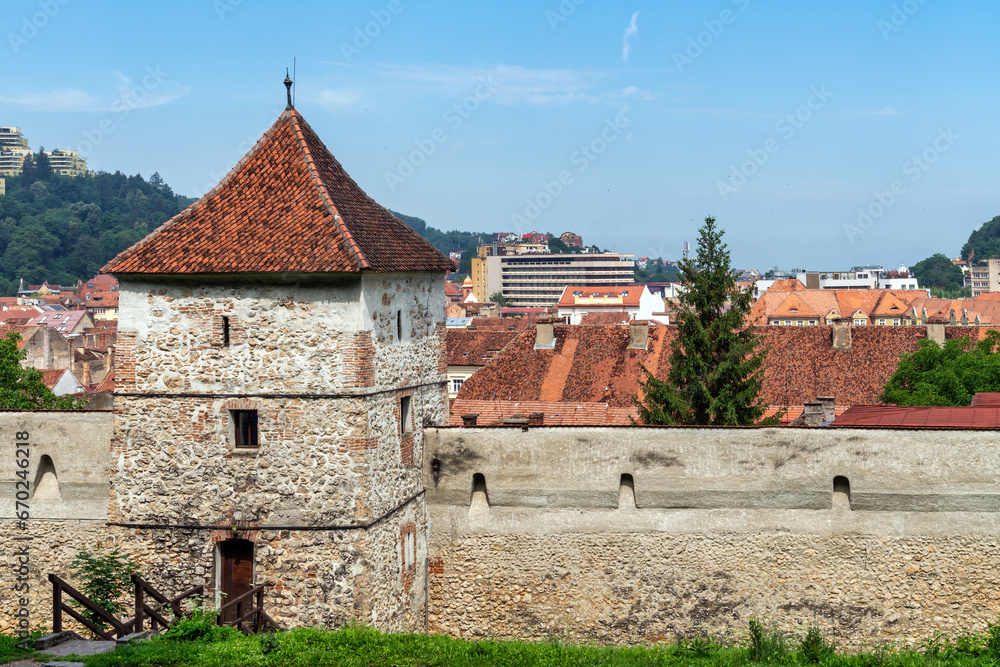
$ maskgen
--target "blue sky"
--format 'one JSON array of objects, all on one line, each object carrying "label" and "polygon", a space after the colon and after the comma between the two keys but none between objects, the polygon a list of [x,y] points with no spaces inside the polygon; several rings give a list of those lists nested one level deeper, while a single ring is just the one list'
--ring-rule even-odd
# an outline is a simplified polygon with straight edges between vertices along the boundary
[{"label": "blue sky", "polygon": [[162,175],[177,192],[195,197],[212,187],[284,109],[284,70],[297,56],[296,106],[361,186],[380,203],[448,230],[579,232],[586,242],[639,256],[675,258],[707,214],[718,218],[738,267],[835,269],[862,263],[911,264],[938,251],[955,257],[971,230],[1000,213],[996,171],[1000,3],[980,1],[900,0],[725,0],[612,3],[593,0],[470,2],[407,0],[278,3],[261,0],[191,0],[93,3],[82,0],[7,0],[2,18],[0,124],[21,126],[34,148],[82,148],[93,169]]}]

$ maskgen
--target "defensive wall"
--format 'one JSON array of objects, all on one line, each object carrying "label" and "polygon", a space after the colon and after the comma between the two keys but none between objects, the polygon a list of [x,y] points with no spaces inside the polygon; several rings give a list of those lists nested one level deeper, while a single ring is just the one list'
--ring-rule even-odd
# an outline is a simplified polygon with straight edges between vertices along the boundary
[{"label": "defensive wall", "polygon": [[586,641],[631,642],[680,634],[744,632],[752,615],[793,630],[817,622],[847,647],[885,639],[916,641],[937,631],[982,630],[1000,611],[1000,588],[994,571],[1000,562],[1000,468],[994,431],[793,428],[785,429],[520,427],[429,429],[425,434],[424,476],[431,522],[430,575],[430,629],[454,635],[543,638],[551,635]]},{"label": "defensive wall", "polygon": [[[759,616],[793,630],[818,621],[846,647],[887,639],[916,641],[937,631],[979,630],[998,616],[1000,597],[994,569],[1000,562],[1000,462],[995,454],[996,431],[816,428],[763,429],[530,427],[425,429],[423,471],[431,538],[428,550],[430,630],[454,635],[539,638],[558,636],[580,641],[631,642],[699,632],[744,632],[750,616]],[[51,594],[46,574],[68,575],[69,563],[80,548],[119,543],[147,565],[210,583],[215,579],[197,536],[179,531],[172,540],[194,540],[190,559],[179,555],[132,531],[108,525],[111,412],[0,412],[0,432],[5,444],[0,469],[0,631],[16,630],[23,613],[32,627],[50,624]],[[368,562],[349,549],[328,564],[312,559],[314,536],[292,532],[271,535],[257,565],[264,584],[278,571],[301,578],[301,590],[286,584],[268,603],[290,625],[315,613],[313,585],[325,591],[331,611],[341,608],[340,596],[379,596],[385,585],[356,574],[399,568]],[[389,524],[367,535],[374,553],[392,553],[397,529]],[[31,482],[26,520],[17,502],[21,469]],[[379,626],[415,627],[424,619],[379,619]],[[425,552],[419,547],[412,566],[415,575],[424,567]],[[334,622],[323,613],[311,620]]]}]

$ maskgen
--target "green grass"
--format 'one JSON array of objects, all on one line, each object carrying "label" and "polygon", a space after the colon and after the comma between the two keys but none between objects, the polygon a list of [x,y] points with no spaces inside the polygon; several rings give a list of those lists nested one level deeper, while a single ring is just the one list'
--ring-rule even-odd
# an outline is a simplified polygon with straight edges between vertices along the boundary
[{"label": "green grass", "polygon": [[15,645],[22,640],[18,637],[0,634],[0,664],[2,664],[27,657],[32,653],[20,649]]},{"label": "green grass", "polygon": [[[554,642],[536,643],[488,640],[473,642],[438,636],[384,634],[365,627],[352,626],[336,631],[301,629],[269,635],[246,637],[233,630],[195,621],[175,628],[168,634],[105,654],[81,659],[90,667],[322,667],[326,666],[353,667],[402,666],[409,667],[481,667],[506,666],[547,667],[616,667],[635,666],[706,667],[754,667],[758,665],[785,667],[993,667],[1000,663],[1000,626],[991,626],[984,635],[966,634],[951,638],[940,635],[924,641],[917,650],[899,650],[887,645],[854,655],[839,654],[818,628],[812,628],[804,635],[795,636],[777,631],[755,619],[750,622],[748,636],[734,644],[721,644],[707,636],[639,647],[574,646]],[[0,638],[0,662],[4,661],[15,642],[9,638]]]}]

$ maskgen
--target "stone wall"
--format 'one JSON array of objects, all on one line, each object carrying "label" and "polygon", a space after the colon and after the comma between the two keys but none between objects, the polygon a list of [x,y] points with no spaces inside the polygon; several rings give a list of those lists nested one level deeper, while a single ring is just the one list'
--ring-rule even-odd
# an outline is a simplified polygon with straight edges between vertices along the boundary
[{"label": "stone wall", "polygon": [[108,469],[112,416],[110,412],[2,411],[0,415],[0,499],[0,632],[23,630],[22,619],[30,628],[51,623],[51,586],[47,580],[49,572],[68,577],[69,564],[80,548],[91,548],[107,539]]},{"label": "stone wall", "polygon": [[[745,631],[749,616],[760,616],[792,630],[818,621],[848,649],[863,642],[899,638],[912,643],[937,631],[981,630],[1000,613],[1000,589],[993,572],[1000,563],[1000,467],[988,431],[821,429],[750,429],[534,428],[522,429],[431,429],[426,435],[424,471],[432,529],[430,618],[432,630],[463,636],[541,637],[558,636],[605,642],[631,642],[702,631],[724,634]],[[475,474],[485,481],[485,493],[473,491]]]}]

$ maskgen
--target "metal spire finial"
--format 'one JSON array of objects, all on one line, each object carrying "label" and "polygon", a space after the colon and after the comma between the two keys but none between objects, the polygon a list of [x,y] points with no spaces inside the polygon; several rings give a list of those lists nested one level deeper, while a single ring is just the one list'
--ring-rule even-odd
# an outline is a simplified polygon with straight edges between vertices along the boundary
[{"label": "metal spire finial", "polygon": [[288,70],[286,67],[286,77],[284,81],[284,84],[286,88],[287,102],[286,111],[294,108],[292,103],[291,90],[293,83],[292,79],[288,76]]}]

